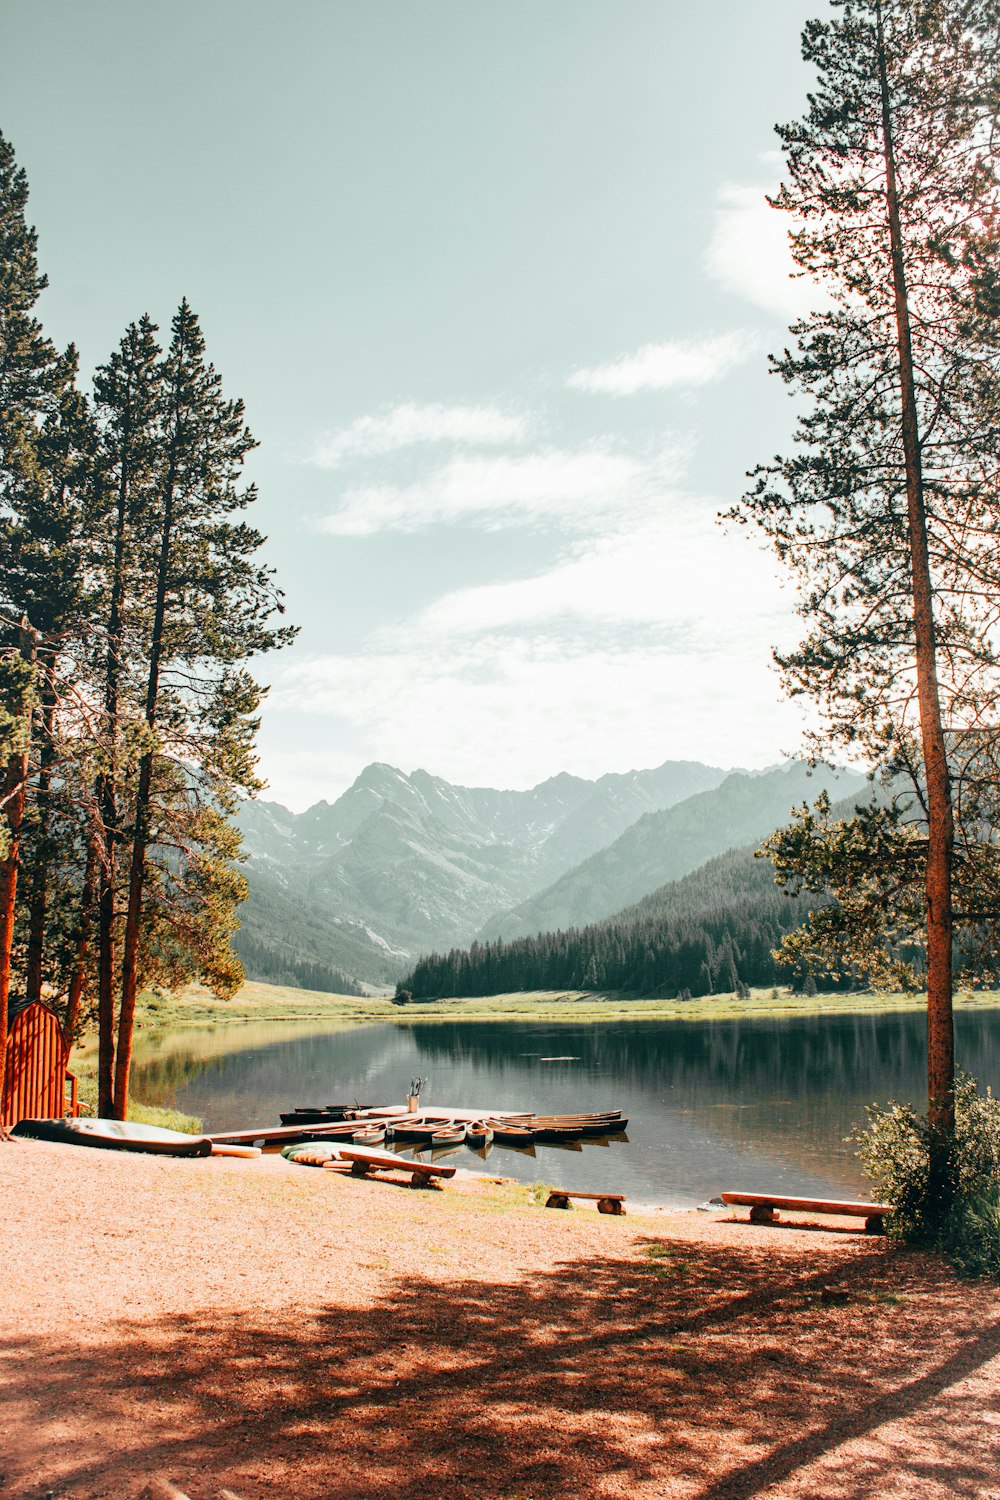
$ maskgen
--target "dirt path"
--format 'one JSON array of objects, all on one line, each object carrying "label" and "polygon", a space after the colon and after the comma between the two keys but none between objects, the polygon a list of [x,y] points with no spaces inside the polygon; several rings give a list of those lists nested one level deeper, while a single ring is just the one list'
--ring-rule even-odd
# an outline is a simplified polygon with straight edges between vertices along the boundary
[{"label": "dirt path", "polygon": [[1000,1289],[958,1283],[936,1262],[849,1231],[750,1227],[687,1213],[616,1218],[527,1207],[523,1190],[458,1178],[436,1194],[263,1160],[176,1161],[23,1141],[0,1149],[0,1500],[134,1500],[152,1472],[164,1472],[197,1500],[227,1487],[249,1500],[536,1500],[785,1497],[1000,1497]]}]

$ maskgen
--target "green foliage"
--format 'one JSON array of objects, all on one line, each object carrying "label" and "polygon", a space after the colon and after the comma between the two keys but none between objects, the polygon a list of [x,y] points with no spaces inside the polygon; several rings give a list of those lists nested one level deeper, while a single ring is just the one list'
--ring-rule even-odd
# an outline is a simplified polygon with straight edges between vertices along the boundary
[{"label": "green foliage", "polygon": [[920,1115],[910,1106],[892,1102],[886,1108],[868,1107],[868,1128],[852,1136],[877,1197],[895,1209],[886,1224],[891,1237],[939,1250],[961,1274],[973,1276],[988,1275],[1000,1277],[1000,1102],[988,1088],[980,1093],[973,1078],[959,1074],[955,1092],[955,1136],[949,1153],[950,1175],[946,1204],[931,1189],[932,1132],[926,1116]]},{"label": "green foliage", "polygon": [[0,759],[6,761],[11,755],[24,754],[28,747],[31,714],[37,702],[36,689],[37,672],[34,664],[24,660],[19,653],[11,652],[0,656]]},{"label": "green foliage", "polygon": [[469,950],[423,958],[400,984],[418,998],[483,995],[560,988],[692,996],[729,992],[745,998],[750,985],[772,986],[780,975],[773,950],[802,920],[796,897],[777,888],[769,864],[755,860],[751,850],[739,850],[717,857],[680,881],[671,882],[615,916],[584,927],[512,940],[474,943]]},{"label": "green foliage", "polygon": [[[265,538],[245,518],[257,494],[242,472],[254,445],[240,401],[225,399],[192,308],[182,301],[164,351],[148,315],[130,326],[109,360],[95,372],[93,405],[79,389],[76,349],[58,355],[33,313],[46,279],[38,272],[35,233],[26,223],[27,182],[8,142],[0,135],[0,764],[6,762],[6,818],[0,818],[0,856],[12,850],[13,947],[0,953],[0,984],[51,1000],[74,1035],[98,1004],[102,1020],[104,1113],[125,1106],[135,985],[177,986],[199,977],[220,997],[233,996],[244,975],[232,943],[238,906],[246,896],[239,837],[229,820],[240,797],[259,791],[254,744],[263,689],[246,668],[248,661],[292,639],[272,572],[257,556]],[[117,990],[119,1073],[111,1080]]]},{"label": "green foliage", "polygon": [[[25,221],[28,187],[25,171],[17,166],[12,145],[0,133],[0,497],[6,494],[11,483],[16,484],[29,466],[35,420],[48,408],[57,380],[54,374],[57,354],[34,315],[34,307],[48,280],[37,269],[37,234]],[[26,438],[27,448],[19,447]]]},{"label": "green foliage", "polygon": [[944,929],[929,923],[926,890],[929,849],[939,898],[951,879],[952,808],[956,823],[951,909],[964,929],[965,959],[987,975],[1000,949],[1000,854],[993,834],[1000,822],[1000,740],[996,711],[1000,674],[994,625],[1000,589],[1000,417],[995,374],[1000,347],[997,307],[1000,188],[1000,42],[996,6],[977,0],[850,0],[804,30],[803,58],[817,73],[803,117],[779,128],[787,174],[773,205],[788,214],[794,260],[815,287],[815,302],[771,367],[803,403],[790,453],[754,470],[754,487],[733,514],[767,536],[797,585],[805,638],[777,658],[788,694],[812,699],[819,715],[812,745],[818,756],[845,751],[877,768],[887,795],[847,819],[835,820],[821,803],[767,844],[780,880],[830,896],[781,950],[792,963],[834,976],[849,968],[880,987],[920,986],[929,931],[934,936],[937,974],[949,972]]}]

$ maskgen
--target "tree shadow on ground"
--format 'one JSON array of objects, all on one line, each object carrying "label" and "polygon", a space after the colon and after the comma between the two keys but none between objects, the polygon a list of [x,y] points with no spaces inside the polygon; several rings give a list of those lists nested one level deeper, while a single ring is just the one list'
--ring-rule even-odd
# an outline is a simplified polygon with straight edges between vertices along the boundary
[{"label": "tree shadow on ground", "polygon": [[826,1489],[823,1466],[835,1450],[889,1422],[904,1422],[909,1437],[876,1485],[881,1496],[982,1495],[995,1476],[998,1392],[969,1394],[941,1394],[1000,1354],[1000,1297],[995,1288],[960,1285],[932,1258],[840,1244],[809,1255],[734,1244],[696,1247],[682,1241],[645,1241],[637,1258],[575,1261],[501,1285],[475,1279],[389,1278],[376,1306],[282,1307],[269,1315],[204,1313],[113,1327],[100,1345],[69,1348],[31,1337],[5,1346],[6,1460],[0,1458],[0,1496],[137,1497],[148,1474],[165,1471],[199,1500],[226,1486],[251,1500],[266,1495],[292,1500],[541,1500],[548,1497],[677,1496],[738,1500],[762,1494],[864,1496],[872,1493],[871,1461],[839,1462],[837,1485]]}]

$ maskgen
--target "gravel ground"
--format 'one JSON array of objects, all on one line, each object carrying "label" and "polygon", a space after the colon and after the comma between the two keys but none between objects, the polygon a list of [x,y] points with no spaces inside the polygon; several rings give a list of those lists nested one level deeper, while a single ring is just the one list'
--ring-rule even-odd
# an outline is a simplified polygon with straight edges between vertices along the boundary
[{"label": "gravel ground", "polygon": [[573,1500],[885,1497],[1000,1497],[1000,1288],[959,1283],[933,1258],[898,1251],[834,1220],[807,1227],[758,1227],[694,1213],[558,1213],[527,1205],[523,1189],[461,1175],[434,1193],[292,1165],[276,1157],[182,1161],[23,1141],[0,1146],[0,1240],[4,1266],[0,1316],[0,1500],[138,1500],[151,1476],[164,1473],[196,1500],[230,1490],[247,1500]]}]

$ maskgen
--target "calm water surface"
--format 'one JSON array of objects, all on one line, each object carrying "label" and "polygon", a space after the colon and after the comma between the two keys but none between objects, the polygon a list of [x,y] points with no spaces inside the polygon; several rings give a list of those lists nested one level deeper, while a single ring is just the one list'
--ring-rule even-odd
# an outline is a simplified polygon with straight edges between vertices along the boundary
[{"label": "calm water surface", "polygon": [[[629,1118],[628,1139],[585,1144],[579,1149],[539,1145],[532,1154],[494,1146],[484,1168],[506,1176],[588,1190],[622,1191],[635,1201],[691,1204],[728,1189],[763,1189],[793,1194],[864,1193],[865,1179],[844,1137],[864,1118],[864,1105],[893,1098],[921,1103],[925,1096],[925,1020],[918,1012],[886,1015],[686,1022],[640,1020],[581,1025],[539,1022],[382,1024],[319,1032],[308,1023],[232,1028],[220,1053],[220,1030],[150,1035],[137,1046],[134,1086],[138,1096],[201,1116],[208,1131],[277,1123],[279,1110],[356,1099],[374,1104],[402,1102],[411,1076],[430,1077],[423,1100],[444,1105],[560,1112],[619,1107]],[[1000,1093],[1000,1015],[999,1011],[960,1012],[956,1019],[958,1064]],[[461,1148],[447,1157],[456,1165],[484,1170],[483,1155]]]}]

